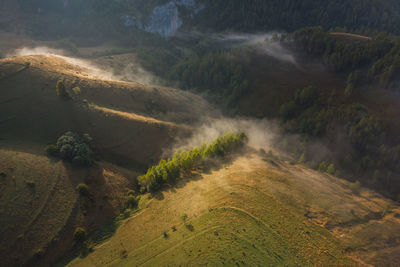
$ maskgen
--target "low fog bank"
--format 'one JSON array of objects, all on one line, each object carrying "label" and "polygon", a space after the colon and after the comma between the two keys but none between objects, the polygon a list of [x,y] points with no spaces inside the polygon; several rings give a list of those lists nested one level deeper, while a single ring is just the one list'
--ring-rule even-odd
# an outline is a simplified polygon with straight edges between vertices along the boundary
[{"label": "low fog bank", "polygon": [[295,56],[292,52],[285,48],[276,40],[282,34],[275,32],[271,32],[267,33],[250,34],[242,33],[235,33],[218,35],[214,38],[226,44],[233,46],[250,46],[256,49],[260,53],[284,62],[286,62],[298,66]]},{"label": "low fog bank", "polygon": [[[242,118],[228,118],[220,117],[218,118],[209,118],[196,128],[195,127],[194,133],[190,138],[178,139],[170,148],[165,150],[163,154],[163,158],[168,158],[176,152],[185,150],[189,150],[195,147],[198,147],[205,143],[209,143],[213,141],[217,138],[227,133],[244,132],[249,139],[248,145],[256,150],[263,149],[266,151],[272,150],[284,156],[288,156],[297,161],[303,152],[310,162],[318,162],[330,158],[334,158],[333,152],[326,144],[326,140],[305,141],[300,135],[296,134],[285,133],[279,124],[280,121],[264,119]],[[344,140],[337,140],[336,146],[348,151],[349,147],[348,141]]]},{"label": "low fog bank", "polygon": [[274,58],[278,60],[292,64],[298,67],[298,63],[293,52],[282,46],[278,40],[282,33],[278,32],[254,33],[239,33],[235,32],[229,33],[212,33],[190,32],[191,33],[182,32],[176,35],[176,38],[186,40],[194,40],[198,39],[200,41],[204,39],[216,46],[219,46],[227,49],[235,47],[251,47],[261,54]]},{"label": "low fog bank", "polygon": [[164,156],[169,156],[177,151],[188,150],[194,147],[202,145],[204,143],[209,143],[228,132],[243,132],[249,137],[249,145],[256,148],[271,149],[273,146],[274,140],[282,133],[277,122],[264,119],[260,120],[259,119],[243,118],[238,119],[230,118],[223,118],[213,119],[209,118],[201,125],[196,128],[193,135],[189,138],[185,139],[178,139],[174,145],[169,149],[165,151]]},{"label": "low fog bank", "polygon": [[[144,69],[135,59],[131,59],[128,64],[118,63],[112,64],[112,62],[106,62],[100,59],[96,59],[92,60],[73,57],[69,56],[67,51],[42,46],[40,47],[24,47],[17,49],[12,52],[5,55],[7,57],[21,56],[42,55],[58,57],[66,61],[71,64],[76,65],[83,69],[88,75],[97,78],[107,80],[126,81],[130,81],[148,85],[161,85],[164,83],[160,79]],[[111,67],[114,65],[119,67]]]}]

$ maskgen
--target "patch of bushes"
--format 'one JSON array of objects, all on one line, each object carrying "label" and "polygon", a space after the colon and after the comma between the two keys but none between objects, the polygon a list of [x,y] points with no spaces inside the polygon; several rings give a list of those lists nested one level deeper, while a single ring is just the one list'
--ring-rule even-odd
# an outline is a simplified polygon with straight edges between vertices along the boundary
[{"label": "patch of bushes", "polygon": [[166,239],[169,237],[167,232],[165,231],[163,231],[163,237]]},{"label": "patch of bushes", "polygon": [[69,131],[60,137],[57,141],[56,145],[51,145],[46,147],[46,152],[50,155],[59,157],[66,161],[72,162],[74,164],[80,166],[91,166],[94,160],[93,157],[93,152],[90,146],[92,139],[88,134],[83,135],[82,137],[76,133],[71,132]]},{"label": "patch of bushes", "polygon": [[185,223],[185,225],[186,229],[192,232],[194,231],[194,226],[193,225],[189,223]]},{"label": "patch of bushes", "polygon": [[64,82],[62,80],[58,80],[56,84],[56,92],[59,97],[65,98],[69,98],[69,95],[66,89]]},{"label": "patch of bushes", "polygon": [[55,157],[59,156],[59,150],[58,150],[56,145],[51,145],[47,146],[45,150],[46,150],[46,152],[49,156],[53,156]]},{"label": "patch of bushes", "polygon": [[183,221],[187,221],[185,220],[189,217],[188,216],[186,213],[182,215],[181,218]]},{"label": "patch of bushes", "polygon": [[25,180],[26,185],[30,188],[33,189],[35,188],[35,182],[31,180]]},{"label": "patch of bushes", "polygon": [[204,165],[207,160],[214,158],[221,157],[243,146],[248,140],[247,136],[243,133],[238,133],[234,134],[227,134],[218,138],[210,144],[203,144],[200,148],[196,147],[191,150],[179,152],[175,153],[171,159],[165,160],[161,160],[159,164],[150,168],[145,175],[138,177],[138,182],[142,192],[153,192],[159,189],[162,184],[175,182],[182,172],[189,172],[195,168]]},{"label": "patch of bushes", "polygon": [[81,91],[80,87],[75,87],[71,90],[74,92],[75,96],[80,96],[81,95]]},{"label": "patch of bushes", "polygon": [[139,198],[134,196],[135,195],[128,195],[127,199],[126,197],[126,202],[127,208],[132,209],[136,208],[138,205]]},{"label": "patch of bushes", "polygon": [[79,184],[76,188],[76,189],[81,196],[88,196],[89,194],[89,188],[86,184],[83,183]]},{"label": "patch of bushes", "polygon": [[330,164],[327,168],[326,172],[329,174],[334,175],[336,174],[336,170],[334,164],[332,164],[334,163]]},{"label": "patch of bushes", "polygon": [[125,250],[121,250],[120,254],[122,259],[123,259],[127,258],[128,254],[127,250],[123,249]]},{"label": "patch of bushes", "polygon": [[41,259],[43,257],[44,253],[45,253],[43,249],[37,249],[34,253],[34,258],[37,259]]},{"label": "patch of bushes", "polygon": [[84,228],[78,227],[77,227],[74,232],[73,237],[74,241],[78,243],[82,243],[86,237],[86,230]]},{"label": "patch of bushes", "polygon": [[93,252],[94,248],[94,244],[92,240],[89,239],[84,242],[83,243],[81,247],[80,254],[79,256],[82,258],[87,256],[89,253]]}]

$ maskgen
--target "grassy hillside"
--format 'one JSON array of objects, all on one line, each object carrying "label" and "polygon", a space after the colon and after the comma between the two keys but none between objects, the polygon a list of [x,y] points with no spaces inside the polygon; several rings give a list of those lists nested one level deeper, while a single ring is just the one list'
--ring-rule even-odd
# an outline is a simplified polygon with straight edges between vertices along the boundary
[{"label": "grassy hillside", "polygon": [[[68,266],[124,266],[143,265],[147,266],[164,265],[199,265],[203,264],[220,265],[279,265],[352,266],[378,263],[382,266],[396,266],[399,262],[398,254],[400,247],[398,242],[400,225],[398,206],[373,192],[360,188],[357,194],[353,193],[351,184],[340,179],[318,173],[298,165],[291,165],[274,157],[261,156],[253,152],[248,152],[205,174],[198,173],[187,179],[180,182],[176,187],[168,188],[153,196],[149,195],[141,198],[138,212],[123,222],[115,234],[107,241],[96,246],[93,253],[84,258],[75,260]],[[387,205],[392,205],[390,212],[384,212]]]},{"label": "grassy hillside", "polygon": [[[84,62],[53,56],[26,56],[1,59],[0,64],[0,197],[1,229],[0,256],[4,259],[3,263],[8,266],[26,264],[30,265],[51,264],[77,246],[73,239],[75,227],[84,227],[90,233],[107,224],[126,207],[127,189],[135,187],[137,174],[153,162],[159,159],[164,150],[169,147],[176,138],[188,136],[192,133],[192,127],[213,110],[201,97],[169,88],[154,86],[147,86],[133,82],[125,82],[109,80],[106,72],[95,70]],[[69,163],[45,156],[45,147],[56,142],[57,138],[68,130],[92,136],[96,162],[91,168],[79,168]],[[64,98],[56,94],[56,85],[61,79],[69,96]],[[81,183],[86,183],[89,188],[89,195],[79,195],[75,187]]]},{"label": "grassy hillside", "polygon": [[[132,186],[135,173],[106,163],[100,163],[90,169],[79,169],[68,164],[31,153],[9,150],[2,148],[0,152],[0,212],[2,216],[0,221],[1,231],[0,254],[3,266],[50,264],[61,256],[73,246],[73,234],[75,227],[79,226],[92,231],[102,226],[119,213],[120,209],[124,208],[126,189]],[[89,196],[80,196],[75,189],[79,183],[86,183],[89,187]]]},{"label": "grassy hillside", "polygon": [[[203,99],[195,95],[168,88],[148,86],[137,83],[121,82],[101,79],[91,76],[90,72],[83,67],[67,62],[62,58],[47,56],[29,56],[4,59],[0,61],[0,87],[1,111],[0,121],[4,130],[0,133],[4,143],[11,142],[17,142],[21,140],[36,142],[44,145],[54,142],[58,136],[69,130],[83,133],[87,132],[94,138],[96,147],[104,159],[131,165],[145,166],[152,160],[158,159],[164,146],[180,135],[184,136],[190,133],[190,128],[185,125],[196,123],[207,113],[212,110]],[[79,87],[80,93],[67,101],[56,95],[56,84],[59,79],[63,80],[68,91],[73,94],[72,88]]]}]

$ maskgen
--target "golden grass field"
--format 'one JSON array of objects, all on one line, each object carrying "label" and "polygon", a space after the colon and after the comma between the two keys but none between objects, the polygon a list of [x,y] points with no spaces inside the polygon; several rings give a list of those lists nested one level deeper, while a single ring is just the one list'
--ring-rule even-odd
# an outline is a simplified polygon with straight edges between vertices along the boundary
[{"label": "golden grass field", "polygon": [[[76,226],[85,226],[89,231],[93,231],[106,224],[124,208],[127,189],[133,187],[136,177],[152,162],[158,159],[166,148],[172,144],[175,138],[188,136],[192,132],[191,124],[199,121],[211,108],[201,97],[174,89],[154,86],[146,86],[138,83],[115,81],[93,76],[91,66],[83,66],[80,61],[49,55],[36,55],[0,59],[0,159],[0,203],[2,232],[1,230],[0,255],[8,260],[3,263],[8,265],[33,264],[38,256],[48,263],[53,262],[73,247],[72,234]],[[82,133],[89,133],[95,141],[95,149],[99,159],[95,166],[87,170],[74,168],[68,164],[46,157],[45,148],[48,144],[55,143],[59,136],[70,130]],[[63,80],[69,93],[77,85],[82,93],[68,100],[61,99],[56,93],[56,83],[59,79]],[[91,195],[87,198],[79,197],[74,188],[83,181],[89,185]]]},{"label": "golden grass field", "polygon": [[[139,210],[123,222],[115,234],[108,240],[95,247],[94,252],[83,258],[72,261],[69,266],[184,266],[205,265],[214,266],[223,265],[234,266],[367,266],[372,263],[381,266],[395,266],[399,265],[400,211],[397,205],[375,193],[362,188],[358,194],[354,194],[349,183],[344,180],[310,170],[300,165],[291,165],[284,161],[262,157],[253,152],[245,152],[220,168],[204,174],[196,173],[193,177],[182,181],[175,187],[168,188],[153,196],[142,197]],[[392,212],[382,215],[382,211],[387,204],[393,205]],[[189,215],[186,220],[181,219],[183,214]]]}]

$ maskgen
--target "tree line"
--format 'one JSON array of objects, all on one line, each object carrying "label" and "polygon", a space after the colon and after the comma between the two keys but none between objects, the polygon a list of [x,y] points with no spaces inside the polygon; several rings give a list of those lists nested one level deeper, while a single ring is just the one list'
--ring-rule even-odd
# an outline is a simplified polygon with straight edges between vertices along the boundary
[{"label": "tree line", "polygon": [[321,27],[307,27],[296,31],[291,34],[283,35],[281,39],[282,43],[296,48],[300,48],[312,55],[321,57],[326,65],[335,72],[342,72],[349,73],[348,81],[349,93],[354,90],[356,83],[360,81],[361,77],[367,82],[378,82],[381,86],[395,90],[399,90],[400,80],[400,37],[380,32],[367,32],[373,36],[369,40],[353,38],[355,40],[344,41],[337,38],[329,32],[325,32]]},{"label": "tree line", "polygon": [[361,1],[353,0],[325,0],[321,1],[307,0],[298,1],[288,0],[221,0],[217,1],[211,0],[204,0],[206,8],[195,18],[192,24],[219,31],[229,30],[244,31],[263,31],[278,30],[291,32],[302,27],[313,25],[321,25],[326,30],[339,26],[349,29],[355,29],[366,28],[373,29],[395,33],[400,33],[400,18],[399,13],[400,9],[400,5],[397,1],[377,0],[365,0]]},{"label": "tree line", "polygon": [[177,152],[170,158],[166,160],[162,160],[156,165],[151,167],[146,173],[138,178],[138,182],[141,192],[153,192],[158,190],[164,184],[174,184],[181,174],[190,172],[192,170],[206,165],[209,160],[211,160],[222,157],[244,146],[248,140],[247,136],[243,133],[228,133],[218,138],[209,144],[204,144],[200,147],[196,147],[188,151]]}]

